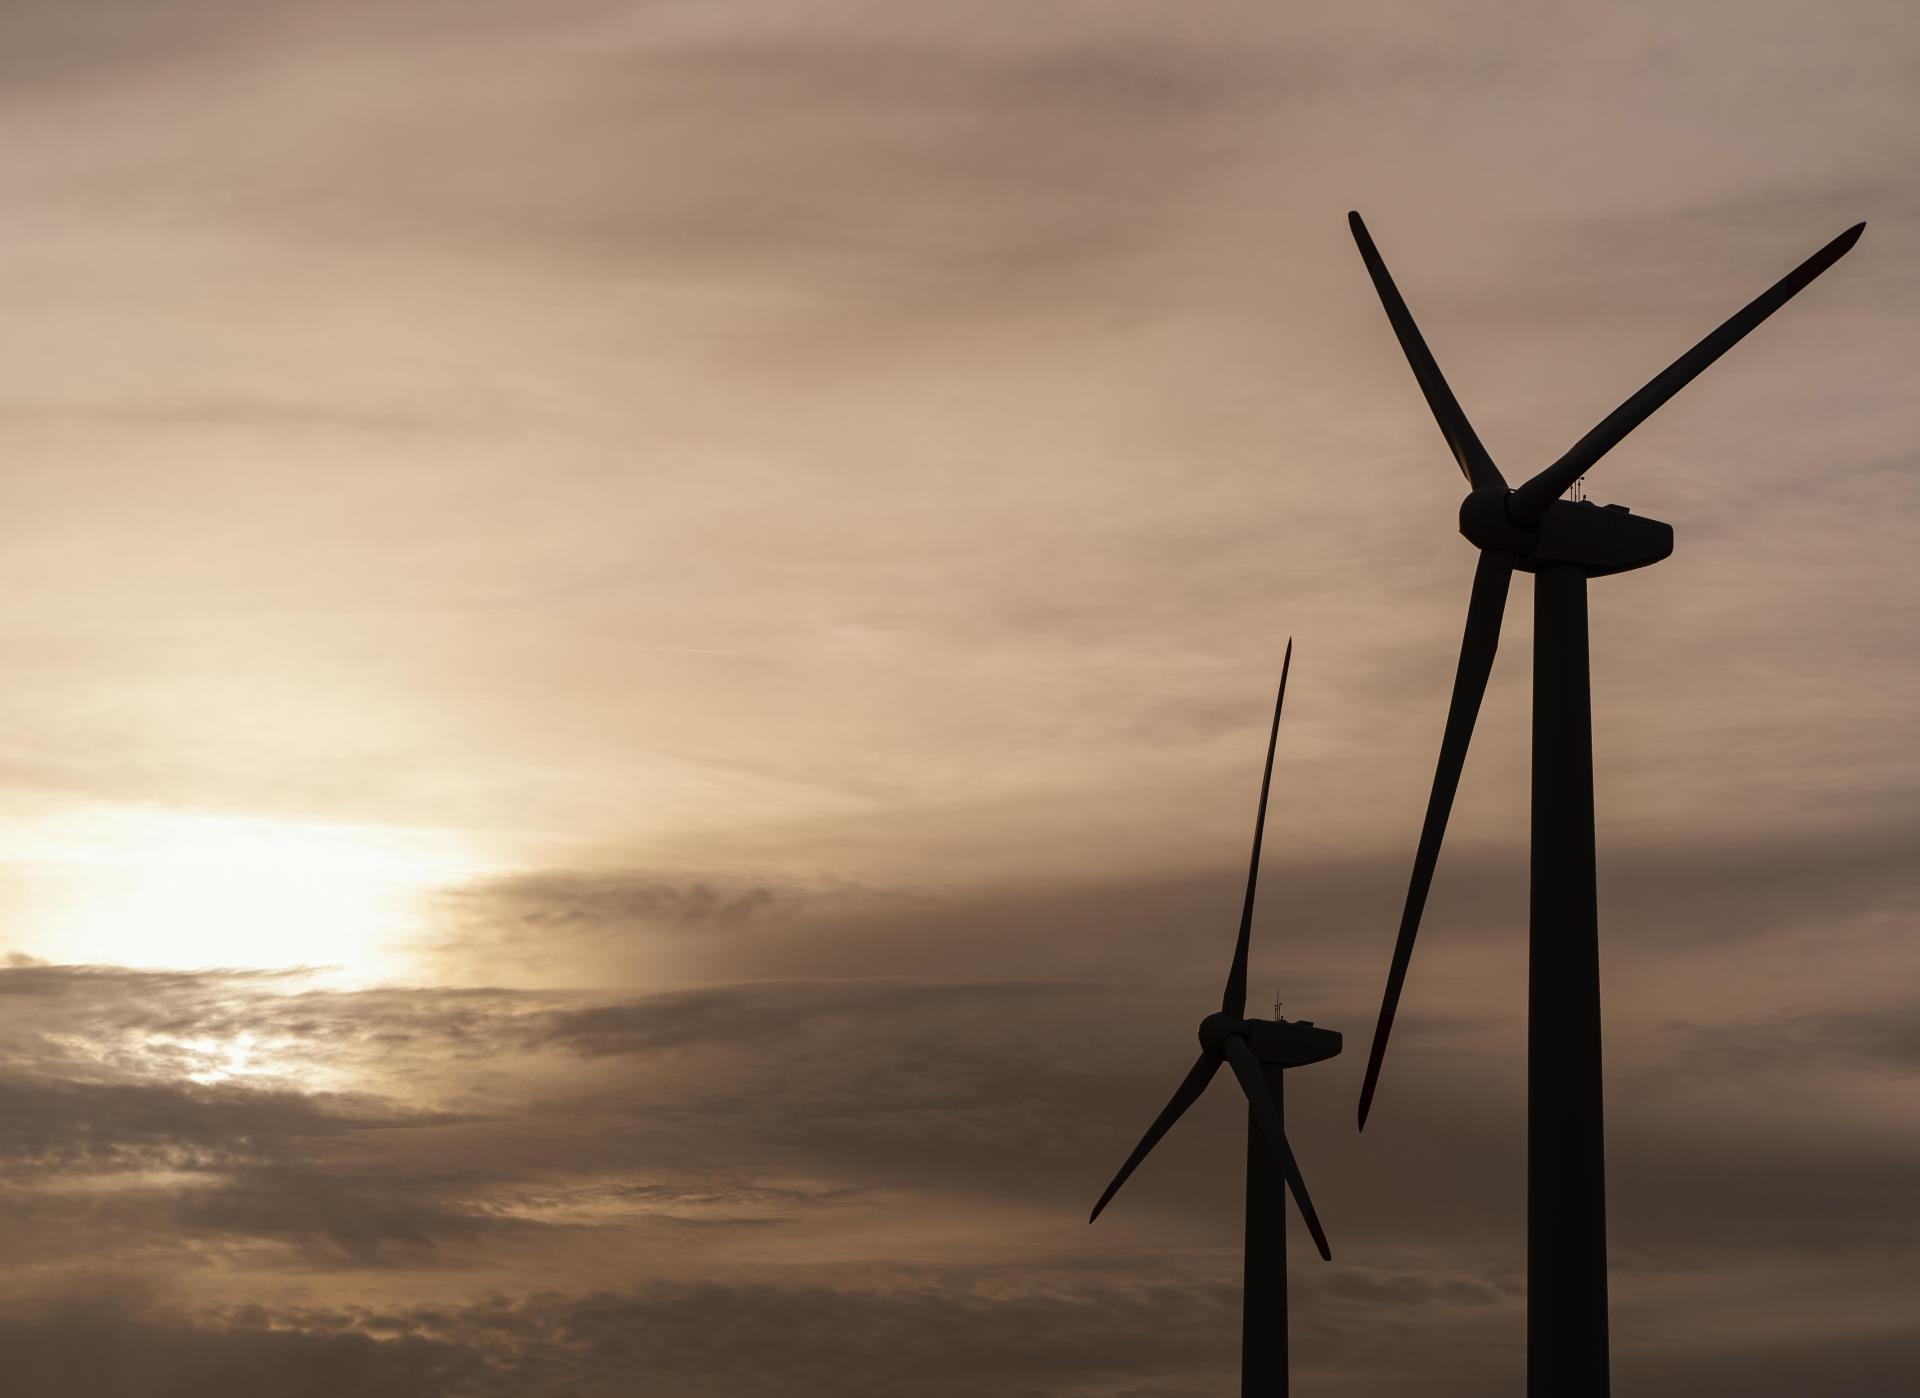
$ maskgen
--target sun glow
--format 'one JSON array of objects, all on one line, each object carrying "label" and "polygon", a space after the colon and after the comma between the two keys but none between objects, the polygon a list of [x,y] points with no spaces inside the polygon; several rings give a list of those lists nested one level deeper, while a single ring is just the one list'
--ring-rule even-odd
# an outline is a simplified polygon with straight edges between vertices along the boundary
[{"label": "sun glow", "polygon": [[150,1054],[156,1051],[184,1057],[195,1069],[184,1074],[187,1080],[206,1085],[262,1074],[266,1070],[253,1060],[258,1041],[252,1033],[244,1031],[223,1042],[212,1038],[182,1039],[164,1035],[149,1035],[145,1045]]},{"label": "sun glow", "polygon": [[418,929],[418,906],[427,891],[479,872],[480,864],[443,835],[375,827],[299,824],[163,813],[97,812],[44,826],[6,852],[15,869],[37,886],[26,921],[28,949],[64,961],[174,968],[307,966],[337,968],[353,979],[381,978],[400,969],[403,945]]}]

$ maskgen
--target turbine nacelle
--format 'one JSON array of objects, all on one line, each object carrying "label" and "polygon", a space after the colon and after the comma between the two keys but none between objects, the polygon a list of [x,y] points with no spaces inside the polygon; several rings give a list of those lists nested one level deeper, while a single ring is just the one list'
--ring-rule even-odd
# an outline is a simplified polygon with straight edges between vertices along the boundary
[{"label": "turbine nacelle", "polygon": [[1460,534],[1481,550],[1499,550],[1515,556],[1515,568],[1529,572],[1547,564],[1575,563],[1592,578],[1649,566],[1668,557],[1673,549],[1673,529],[1664,522],[1636,515],[1623,506],[1562,499],[1551,501],[1531,526],[1516,522],[1516,493],[1495,485],[1474,490],[1462,503],[1459,516]]},{"label": "turbine nacelle", "polygon": [[1341,1052],[1344,1038],[1339,1032],[1317,1026],[1310,1021],[1241,1019],[1217,1012],[1206,1017],[1199,1026],[1198,1037],[1204,1052],[1223,1057],[1227,1038],[1244,1039],[1257,1062],[1287,1068],[1303,1066],[1333,1058]]}]

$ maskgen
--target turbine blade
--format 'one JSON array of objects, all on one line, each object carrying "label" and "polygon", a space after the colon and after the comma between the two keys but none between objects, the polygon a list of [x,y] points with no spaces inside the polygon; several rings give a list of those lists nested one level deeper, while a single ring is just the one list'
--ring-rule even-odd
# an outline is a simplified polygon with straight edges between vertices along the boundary
[{"label": "turbine blade", "polygon": [[1736,313],[1613,411],[1560,458],[1516,489],[1509,503],[1509,514],[1516,524],[1529,528],[1564,491],[1628,434],[1717,359],[1846,254],[1861,237],[1865,224],[1859,223],[1843,232]]},{"label": "turbine blade", "polygon": [[1364,1128],[1457,786],[1497,648],[1503,614],[1515,561],[1512,554],[1490,549],[1482,551],[1473,583],[1455,681],[1436,770],[1358,1107],[1359,1125]]},{"label": "turbine blade", "polygon": [[1248,1100],[1251,1112],[1285,1178],[1323,1260],[1331,1261],[1330,1248],[1285,1135],[1279,1111],[1274,1103],[1263,1071],[1244,1038],[1230,1035],[1222,1047]]},{"label": "turbine blade", "polygon": [[1448,445],[1471,487],[1495,486],[1505,489],[1505,480],[1482,445],[1423,338],[1357,211],[1348,214],[1351,231],[1397,338]]},{"label": "turbine blade", "polygon": [[1262,840],[1279,726],[1291,656],[1292,641],[1289,637],[1283,661],[1283,669],[1276,701],[1257,811],[1251,858],[1236,949],[1223,995],[1222,1012],[1234,1018],[1243,1018],[1245,1011],[1248,959],[1257,881],[1260,865]]},{"label": "turbine blade", "polygon": [[1201,1096],[1217,1070],[1221,1061],[1219,1057],[1203,1051],[1164,1109],[1149,1128],[1093,1208],[1088,1222],[1095,1221],[1111,1199],[1150,1151],[1191,1105]]}]

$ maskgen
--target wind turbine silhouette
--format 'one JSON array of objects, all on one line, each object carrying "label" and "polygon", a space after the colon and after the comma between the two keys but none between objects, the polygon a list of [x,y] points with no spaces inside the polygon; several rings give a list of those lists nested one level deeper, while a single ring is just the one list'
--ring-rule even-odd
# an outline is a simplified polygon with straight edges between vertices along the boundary
[{"label": "wind turbine silhouette", "polygon": [[1471,490],[1459,512],[1459,531],[1480,550],[1442,744],[1359,1103],[1359,1124],[1364,1128],[1459,777],[1495,654],[1510,579],[1515,569],[1535,574],[1528,1046],[1528,1393],[1539,1398],[1593,1398],[1608,1392],[1607,1279],[1587,579],[1651,565],[1672,553],[1672,528],[1617,506],[1559,499],[1609,450],[1714,361],[1853,248],[1865,223],[1847,229],[1742,309],[1618,407],[1555,462],[1510,490],[1444,379],[1358,213],[1349,213],[1350,229],[1412,371]]},{"label": "wind turbine silhouette", "polygon": [[1238,939],[1218,1012],[1207,1015],[1199,1025],[1200,1053],[1187,1075],[1094,1206],[1088,1222],[1092,1223],[1155,1145],[1203,1093],[1223,1062],[1231,1066],[1249,1104],[1243,1282],[1242,1398],[1283,1398],[1287,1391],[1287,1322],[1284,1188],[1291,1191],[1322,1258],[1330,1261],[1330,1249],[1283,1130],[1283,1071],[1333,1057],[1341,1051],[1342,1035],[1304,1021],[1281,1021],[1255,1020],[1245,1019],[1248,958],[1265,817],[1292,646],[1288,641],[1267,750]]}]

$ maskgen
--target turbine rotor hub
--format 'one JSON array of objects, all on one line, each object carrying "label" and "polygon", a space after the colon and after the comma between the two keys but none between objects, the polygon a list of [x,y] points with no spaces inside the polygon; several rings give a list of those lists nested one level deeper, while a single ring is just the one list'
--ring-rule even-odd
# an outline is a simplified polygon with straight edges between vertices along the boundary
[{"label": "turbine rotor hub", "polygon": [[1508,507],[1513,492],[1498,486],[1483,486],[1470,493],[1462,503],[1459,514],[1459,532],[1480,549],[1498,549],[1524,556],[1532,551],[1537,538],[1536,531],[1522,528],[1511,520]]},{"label": "turbine rotor hub", "polygon": [[1198,1029],[1198,1039],[1204,1049],[1217,1056],[1222,1055],[1225,1040],[1235,1034],[1245,1036],[1247,1029],[1245,1021],[1217,1012],[1203,1019]]}]

